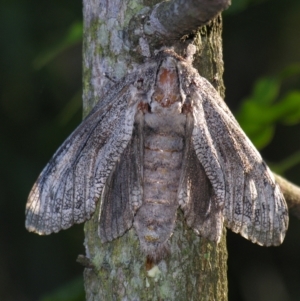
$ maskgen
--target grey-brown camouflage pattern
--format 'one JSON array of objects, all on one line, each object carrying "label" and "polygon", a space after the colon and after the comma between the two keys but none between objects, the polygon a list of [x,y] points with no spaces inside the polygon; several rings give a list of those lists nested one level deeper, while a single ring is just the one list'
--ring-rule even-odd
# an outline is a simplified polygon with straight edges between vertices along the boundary
[{"label": "grey-brown camouflage pattern", "polygon": [[94,213],[98,200],[102,203],[99,218],[99,236],[103,242],[110,241],[122,235],[133,225],[137,233],[143,252],[154,260],[161,260],[168,252],[168,240],[172,234],[176,220],[176,212],[179,207],[183,210],[187,224],[201,236],[215,242],[220,240],[223,224],[253,242],[266,246],[278,245],[283,241],[288,225],[288,211],[284,198],[270,171],[255,148],[242,130],[226,105],[212,85],[193,68],[190,61],[180,57],[170,50],[165,50],[120,81],[104,99],[100,101],[86,118],[56,152],[42,172],[31,190],[26,207],[26,226],[28,230],[41,234],[49,234],[88,220]]}]

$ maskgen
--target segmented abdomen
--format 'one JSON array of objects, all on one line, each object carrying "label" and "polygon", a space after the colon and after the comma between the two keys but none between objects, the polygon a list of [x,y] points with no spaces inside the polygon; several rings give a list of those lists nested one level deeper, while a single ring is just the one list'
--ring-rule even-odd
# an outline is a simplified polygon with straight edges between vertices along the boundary
[{"label": "segmented abdomen", "polygon": [[144,152],[144,182],[143,203],[136,215],[134,224],[140,240],[142,248],[147,255],[154,260],[160,260],[168,250],[167,241],[173,232],[176,218],[176,211],[178,207],[177,192],[181,171],[183,148],[184,141],[183,136],[179,135],[174,132],[172,134],[160,132],[153,133],[150,129],[145,131]]}]

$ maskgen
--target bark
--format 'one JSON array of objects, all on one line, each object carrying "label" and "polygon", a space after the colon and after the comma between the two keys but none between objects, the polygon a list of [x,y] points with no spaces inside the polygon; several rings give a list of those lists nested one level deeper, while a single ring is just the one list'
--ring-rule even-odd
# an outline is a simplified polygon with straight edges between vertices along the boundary
[{"label": "bark", "polygon": [[[223,67],[221,37],[222,22],[220,17],[216,18],[206,26],[197,31],[197,27],[202,25],[215,16],[228,5],[228,1],[209,1],[213,7],[209,7],[205,1],[185,1],[183,15],[179,16],[176,10],[182,1],[166,2],[161,5],[155,6],[158,1],[123,0],[84,0],[84,43],[83,56],[84,84],[83,99],[84,115],[88,112],[114,84],[114,82],[124,76],[147,56],[151,56],[154,50],[164,45],[172,45],[179,54],[183,54],[188,44],[192,42],[197,46],[198,54],[194,66],[200,69],[200,74],[210,80],[222,95],[224,91],[222,79]],[[179,210],[175,231],[170,240],[171,246],[171,255],[156,266],[146,262],[145,256],[140,252],[139,242],[133,228],[120,238],[110,243],[102,244],[97,234],[98,219],[98,212],[85,226],[85,246],[87,259],[81,260],[85,262],[85,287],[87,300],[212,300],[227,301],[227,260],[226,239],[224,234],[221,242],[217,245],[207,241],[195,235],[186,225],[182,214]],[[189,15],[193,15],[193,25],[180,28],[169,26],[167,20],[177,23],[187,19]],[[178,39],[181,35],[193,29],[195,31],[184,39]],[[155,33],[150,30],[153,20],[157,20]],[[198,21],[195,12],[198,4],[201,8]],[[160,33],[159,24],[163,24],[164,31]]]},{"label": "bark", "polygon": [[298,218],[300,218],[300,187],[296,186],[296,185],[291,183],[285,179],[278,175],[274,174],[277,183],[278,183],[285,198],[289,209],[289,213],[293,214],[294,215]]},{"label": "bark", "polygon": [[[178,54],[184,54],[188,43],[197,45],[197,54],[194,61],[194,65],[202,76],[206,77],[224,97],[222,47],[221,37],[222,23],[219,13],[229,5],[229,0],[174,0],[160,3],[156,0],[84,0],[84,7],[83,90],[83,101],[84,115],[112,88],[116,80],[124,76],[145,58],[153,55],[154,51],[164,46],[172,46]],[[218,245],[209,242],[197,236],[186,226],[182,213],[178,211],[178,219],[174,233],[170,240],[171,246],[171,255],[156,266],[149,265],[140,250],[138,238],[133,229],[120,238],[110,243],[102,244],[97,234],[99,207],[94,216],[85,226],[85,239],[86,257],[83,261],[85,265],[85,287],[87,300],[212,300],[227,301],[227,255],[225,234]],[[283,178],[276,178],[285,195],[290,208],[300,208],[299,188],[291,186]]]}]

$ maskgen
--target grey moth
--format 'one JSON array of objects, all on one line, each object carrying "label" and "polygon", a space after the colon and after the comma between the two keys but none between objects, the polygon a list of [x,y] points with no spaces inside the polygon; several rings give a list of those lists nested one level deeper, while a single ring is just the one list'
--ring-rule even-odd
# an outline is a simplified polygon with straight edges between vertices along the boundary
[{"label": "grey moth", "polygon": [[285,200],[271,172],[242,130],[226,105],[212,85],[193,68],[190,60],[186,60],[170,50],[164,50],[129,74],[114,86],[110,93],[100,101],[57,151],[39,176],[30,193],[26,207],[26,226],[28,230],[41,234],[48,234],[69,228],[75,223],[81,223],[91,218],[99,201],[100,207],[98,234],[103,242],[111,241],[122,235],[133,226],[138,236],[142,251],[152,260],[161,260],[168,252],[168,241],[173,232],[178,208],[183,211],[187,225],[200,235],[214,242],[220,242],[223,225],[255,243],[266,246],[278,245],[283,241],[288,225],[288,212]]}]

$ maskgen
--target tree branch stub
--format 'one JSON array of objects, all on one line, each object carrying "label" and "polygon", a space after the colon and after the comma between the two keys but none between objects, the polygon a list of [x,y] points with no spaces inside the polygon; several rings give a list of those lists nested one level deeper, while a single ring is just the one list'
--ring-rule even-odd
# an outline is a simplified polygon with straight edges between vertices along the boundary
[{"label": "tree branch stub", "polygon": [[278,175],[274,174],[277,183],[278,183],[287,203],[289,210],[290,213],[294,215],[298,218],[300,218],[300,187],[290,182],[282,177]]},{"label": "tree branch stub", "polygon": [[175,0],[173,1],[163,1],[153,6],[152,8],[146,7],[133,17],[129,25],[128,30],[129,43],[133,49],[139,48],[143,56],[150,56],[152,51],[163,46],[174,46],[174,43],[184,36],[192,33],[215,18],[225,9],[230,5],[230,0]]},{"label": "tree branch stub", "polygon": [[150,13],[147,21],[145,25],[145,33],[150,34],[154,33],[159,34],[164,38],[177,39],[186,34],[190,34],[194,30],[206,24],[217,16],[221,12],[230,5],[230,1],[226,0],[175,0],[173,1],[167,1],[157,4]]}]

